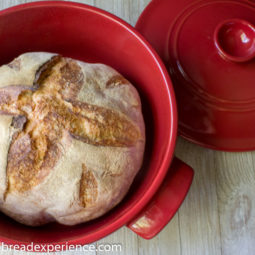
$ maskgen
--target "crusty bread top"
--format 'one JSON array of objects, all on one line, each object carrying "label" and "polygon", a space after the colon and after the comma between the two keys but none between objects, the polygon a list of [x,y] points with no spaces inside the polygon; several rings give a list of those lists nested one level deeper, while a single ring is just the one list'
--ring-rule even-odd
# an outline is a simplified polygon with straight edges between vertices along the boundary
[{"label": "crusty bread top", "polygon": [[[52,217],[62,223],[73,224],[94,218],[91,210],[88,217],[86,210],[82,216],[81,211],[93,206],[95,218],[103,213],[119,202],[126,192],[141,164],[145,138],[139,96],[130,83],[114,70],[103,65],[91,65],[60,56],[43,53],[30,53],[22,55],[7,66],[0,68],[0,74],[14,74],[15,78],[9,76],[0,86],[0,129],[6,137],[0,137],[3,143],[0,149],[0,157],[3,161],[0,165],[0,176],[5,177],[0,184],[0,205],[2,210],[19,221],[31,225],[38,225],[51,221]],[[65,158],[67,149],[75,151],[79,146],[83,151],[77,152],[82,157],[86,151],[90,154],[93,149],[85,146],[86,145],[100,147],[101,152],[98,152],[98,160],[102,161],[102,155],[112,157],[113,162],[103,162],[103,169],[97,169],[97,162],[88,162],[85,157],[76,167],[80,170],[73,169],[73,162],[67,162]],[[63,201],[59,203],[57,211],[62,210],[61,217],[68,215],[67,220],[58,220],[59,215],[49,206],[45,210],[45,204],[58,204],[58,199],[49,198],[51,192],[46,189],[51,189],[56,192],[70,191],[75,197],[74,201],[67,201],[75,206],[66,208]],[[79,184],[67,181],[65,189],[56,184],[52,184],[54,179],[66,177],[60,176],[69,166],[69,171],[76,171],[75,180],[79,180]],[[107,168],[114,169],[111,175],[113,179],[115,171],[121,178],[115,178],[119,185],[112,185],[112,181],[105,177]],[[110,190],[112,186],[112,190],[104,202],[100,197],[103,189]],[[26,61],[35,62],[30,66],[26,67],[26,72],[20,72]],[[118,159],[124,162],[114,167],[116,156],[112,156],[115,150]],[[13,204],[18,198],[23,205],[20,210]],[[62,162],[66,162],[65,170],[57,170]],[[127,170],[126,168],[133,156],[134,162]],[[36,203],[40,192],[41,205]],[[45,211],[50,217],[41,214],[40,209]],[[34,215],[31,221],[26,217],[30,214]],[[73,215],[77,215],[75,220],[71,220]],[[97,158],[97,154],[93,153],[93,158]],[[104,91],[113,90],[109,94]],[[123,171],[131,171],[125,175]],[[126,97],[130,96],[130,103]]]},{"label": "crusty bread top", "polygon": [[18,117],[13,119],[13,126],[22,130],[16,132],[12,138],[12,142],[9,149],[7,169],[8,181],[8,186],[5,195],[12,190],[25,191],[43,181],[51,169],[54,167],[60,156],[59,145],[63,136],[67,132],[74,138],[93,145],[125,147],[132,146],[142,137],[138,127],[129,119],[124,115],[118,112],[105,108],[75,100],[82,86],[84,77],[81,69],[75,61],[58,56],[54,56],[39,69],[35,76],[33,87],[19,86],[12,86],[1,88],[0,93],[0,112],[7,114],[11,114]]}]

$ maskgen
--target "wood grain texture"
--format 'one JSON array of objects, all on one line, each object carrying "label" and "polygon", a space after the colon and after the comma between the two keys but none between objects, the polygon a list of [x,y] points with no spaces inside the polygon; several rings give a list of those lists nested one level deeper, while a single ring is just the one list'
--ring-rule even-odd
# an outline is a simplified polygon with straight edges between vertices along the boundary
[{"label": "wood grain texture", "polygon": [[[177,144],[176,155],[193,167],[195,171],[195,177],[190,191],[179,211],[163,231],[156,237],[150,241],[144,240],[133,233],[124,227],[105,238],[94,244],[113,243],[122,243],[122,252],[92,252],[87,254],[94,254],[159,255],[255,255],[255,152],[241,153],[235,153],[217,152],[194,145],[180,138]],[[150,0],[95,0],[79,1],[75,1],[96,6],[106,10],[122,18],[134,26],[140,14]],[[6,8],[20,3],[33,2],[29,0],[5,0],[0,2],[0,9]],[[17,255],[34,254],[15,251],[3,252],[3,255],[8,255],[12,254]],[[85,254],[84,252],[72,252],[68,251],[61,254],[68,255],[78,255]]]}]

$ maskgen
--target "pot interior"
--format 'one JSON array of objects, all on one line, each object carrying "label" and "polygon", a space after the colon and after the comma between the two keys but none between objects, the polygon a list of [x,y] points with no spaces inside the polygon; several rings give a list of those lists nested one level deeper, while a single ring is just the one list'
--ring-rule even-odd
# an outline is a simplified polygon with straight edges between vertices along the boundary
[{"label": "pot interior", "polygon": [[176,124],[176,116],[172,116],[174,111],[170,97],[166,79],[155,57],[141,39],[127,26],[109,15],[87,6],[71,3],[42,3],[24,5],[0,12],[0,39],[1,43],[0,54],[0,65],[4,64],[23,53],[33,51],[44,51],[57,53],[87,62],[99,62],[112,66],[133,83],[139,92],[142,99],[143,110],[146,126],[146,147],[143,165],[128,193],[124,200],[116,207],[104,216],[90,222],[70,227],[54,224],[34,228],[21,225],[4,215],[0,213],[0,239],[11,242],[58,243],[79,240],[83,243],[88,243],[104,236],[124,224],[136,214],[138,207],[144,206],[143,200],[152,196],[165,174],[172,155],[175,139],[173,128]]}]

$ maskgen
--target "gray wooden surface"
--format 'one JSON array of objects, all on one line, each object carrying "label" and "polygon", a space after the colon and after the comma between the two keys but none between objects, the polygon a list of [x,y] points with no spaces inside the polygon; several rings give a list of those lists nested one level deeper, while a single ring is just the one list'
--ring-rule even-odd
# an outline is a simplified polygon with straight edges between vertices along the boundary
[{"label": "gray wooden surface", "polygon": [[[62,253],[66,255],[95,254],[125,254],[130,255],[134,254],[155,255],[159,254],[182,255],[255,255],[255,152],[241,153],[232,153],[218,152],[203,148],[189,143],[180,138],[177,145],[176,154],[183,160],[192,166],[195,171],[195,178],[190,191],[179,211],[163,231],[156,237],[149,241],[144,240],[133,233],[124,227],[107,237],[97,243],[122,243],[122,251],[118,253],[114,252],[102,253],[66,252]],[[140,14],[150,0],[88,0],[86,1],[76,1],[99,7],[113,13],[134,25]],[[16,0],[0,0],[0,10],[17,4],[32,1]],[[1,252],[5,255],[16,254],[27,254],[27,253],[15,251]]]}]

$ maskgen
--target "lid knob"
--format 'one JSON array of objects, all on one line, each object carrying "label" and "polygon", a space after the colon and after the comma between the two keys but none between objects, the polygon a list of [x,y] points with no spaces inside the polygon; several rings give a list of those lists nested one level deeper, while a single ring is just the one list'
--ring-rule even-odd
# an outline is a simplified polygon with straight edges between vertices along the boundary
[{"label": "lid knob", "polygon": [[240,19],[229,19],[231,20],[226,20],[220,23],[216,28],[214,35],[214,40],[215,44],[218,49],[221,56],[228,60],[235,62],[244,62],[250,60],[255,57],[255,27],[247,21]]}]

